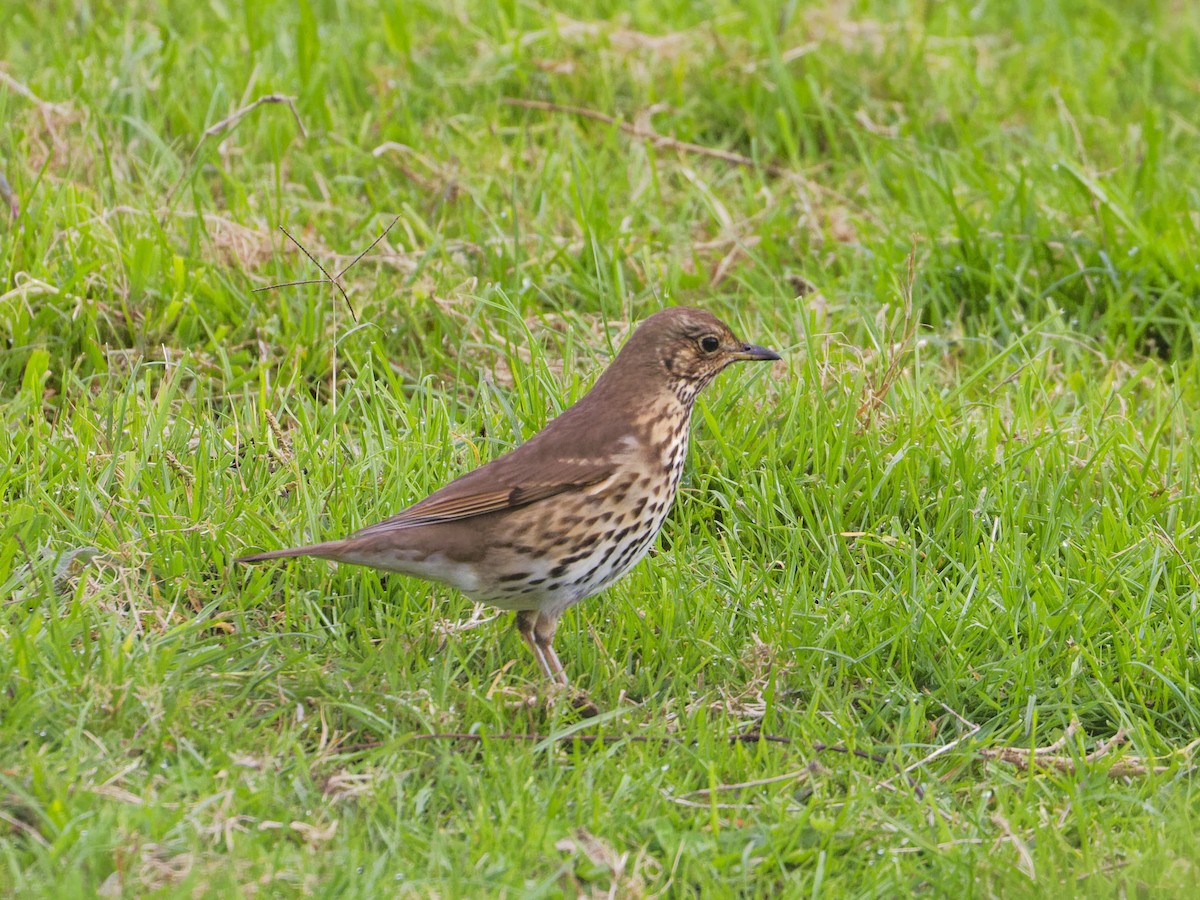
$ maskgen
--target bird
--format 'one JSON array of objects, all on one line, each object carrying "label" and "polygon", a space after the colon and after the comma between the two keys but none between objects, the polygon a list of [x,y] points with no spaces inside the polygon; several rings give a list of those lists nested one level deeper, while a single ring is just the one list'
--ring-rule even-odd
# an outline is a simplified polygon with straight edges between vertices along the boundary
[{"label": "bird", "polygon": [[649,316],[640,323],[590,390],[521,446],[465,474],[397,514],[341,539],[238,557],[235,562],[244,564],[284,558],[311,557],[392,571],[451,586],[474,601],[515,612],[517,629],[547,680],[567,687],[570,681],[552,645],[561,614],[568,608],[607,587],[637,564],[651,548],[671,508],[684,469],[691,413],[697,396],[724,368],[738,361],[774,361],[782,358],[775,351],[740,340],[727,324],[705,310],[671,306]]}]

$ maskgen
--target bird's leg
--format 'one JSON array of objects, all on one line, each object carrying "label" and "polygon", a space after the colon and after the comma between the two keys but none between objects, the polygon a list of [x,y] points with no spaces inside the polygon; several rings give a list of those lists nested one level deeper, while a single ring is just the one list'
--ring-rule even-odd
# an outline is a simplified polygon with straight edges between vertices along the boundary
[{"label": "bird's leg", "polygon": [[[537,611],[527,610],[517,611],[516,621],[517,627],[522,639],[526,642],[539,666],[547,678],[553,681],[557,680],[554,669],[550,665],[535,633],[538,616]],[[556,657],[554,662],[558,662]]]},{"label": "bird's leg", "polygon": [[542,649],[553,672],[553,677],[561,684],[565,686],[569,686],[569,679],[558,657],[551,644],[546,643]]},{"label": "bird's leg", "polygon": [[[568,677],[552,645],[557,626],[558,617],[542,613],[537,616],[534,638],[550,669],[550,677],[565,688],[570,688]],[[583,691],[576,688],[571,690],[570,698],[573,709],[586,719],[599,715],[599,709]]]},{"label": "bird's leg", "polygon": [[556,688],[571,690],[571,705],[582,716],[588,718],[598,715],[599,710],[583,691],[569,689],[569,680],[562,665],[553,648],[552,643],[556,630],[558,617],[531,610],[517,611],[516,624],[520,635],[527,644],[546,677]]},{"label": "bird's leg", "polygon": [[551,616],[545,613],[538,613],[535,623],[533,634],[538,647],[548,666],[548,675],[555,681],[565,686],[569,685],[569,679],[552,645],[557,626],[557,616]]}]

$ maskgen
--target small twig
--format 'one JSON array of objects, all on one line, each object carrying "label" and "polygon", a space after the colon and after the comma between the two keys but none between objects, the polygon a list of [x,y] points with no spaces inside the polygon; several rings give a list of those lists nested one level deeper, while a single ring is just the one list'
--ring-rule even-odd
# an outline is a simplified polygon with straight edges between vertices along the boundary
[{"label": "small twig", "polygon": [[1075,735],[1079,731],[1080,725],[1078,719],[1072,719],[1062,735],[1055,741],[1051,744],[1041,748],[1034,748],[1032,752],[1036,755],[1047,755],[1056,753],[1064,747]]},{"label": "small twig", "polygon": [[967,719],[951,707],[942,701],[937,701],[943,709],[957,720],[965,727],[971,730],[978,730],[980,726]]},{"label": "small twig", "polygon": [[[560,735],[509,732],[491,733],[438,732],[410,734],[408,738],[414,741],[460,741],[478,743],[485,741],[530,742],[575,742],[591,744],[603,741],[657,744],[663,746],[695,744],[677,737],[635,734],[623,735],[609,735],[593,733],[575,733]],[[729,743],[773,743],[792,745],[794,740],[786,736],[748,732],[728,736]],[[852,755],[880,763],[886,763],[887,759],[860,750],[814,742],[813,747],[817,752],[829,751]],[[385,745],[383,741],[369,741],[343,748],[346,752],[377,748]]]},{"label": "small twig", "polygon": [[273,284],[268,286],[254,289],[250,292],[254,293],[263,292],[286,287],[301,286],[316,284],[325,284],[329,283],[327,279],[307,279]]},{"label": "small twig", "polygon": [[[779,775],[737,783],[722,783],[709,788],[692,791],[676,796],[663,791],[665,797],[678,805],[696,808],[707,808],[727,810],[745,810],[752,804],[744,803],[718,803],[714,801],[714,796],[724,792],[732,792],[784,782],[794,781],[806,775],[810,775],[823,770],[816,762],[812,762],[803,768]],[[787,806],[787,811],[800,811],[802,807]]]},{"label": "small twig", "polygon": [[[357,314],[349,299],[346,291],[342,284],[333,276],[324,267],[284,226],[280,225],[278,229],[285,234],[325,276],[324,282],[333,285],[341,294],[352,315],[352,319],[357,323]],[[263,288],[255,289],[254,293],[275,289],[287,285],[274,284]],[[310,283],[323,283],[318,280]]]},{"label": "small twig", "polygon": [[397,215],[374,241],[365,249],[360,253],[346,266],[337,274],[339,278],[343,277],[348,271],[373,249],[380,241],[384,239],[399,219],[399,215]]},{"label": "small twig", "polygon": [[776,165],[757,161],[750,157],[730,151],[722,150],[676,139],[630,124],[610,115],[588,108],[520,98],[504,97],[500,101],[509,106],[575,115],[611,125],[632,136],[649,141],[656,146],[708,157],[743,166],[760,170],[777,177],[795,177],[796,173]]},{"label": "small twig", "polygon": [[[1028,748],[1007,746],[981,749],[979,753],[983,759],[1008,763],[1022,770],[1038,768],[1050,769],[1070,774],[1075,773],[1082,764],[1095,763],[1110,755],[1112,751],[1126,741],[1124,728],[1118,730],[1111,739],[1099,741],[1095,750],[1078,760],[1074,757],[1058,754],[1079,729],[1079,723],[1073,720],[1060,738],[1051,744],[1040,748]],[[1128,757],[1113,762],[1106,771],[1107,776],[1112,778],[1129,777],[1163,774],[1170,771],[1172,767],[1167,765],[1151,765],[1145,757]],[[1200,738],[1176,751],[1172,755],[1188,757],[1200,746]]]},{"label": "small twig", "polygon": [[290,462],[283,452],[289,446],[289,442],[275,414],[268,408],[263,411],[269,427],[275,439],[273,444],[268,442],[268,451],[279,464],[285,468],[289,466]]},{"label": "small twig", "polygon": [[725,791],[743,790],[793,780],[812,773],[811,765],[803,768],[779,775],[737,783],[723,783],[710,788],[693,791],[682,796],[689,797],[709,797],[713,794]]},{"label": "small twig", "polygon": [[[969,729],[968,731],[952,741],[939,747],[921,759],[905,767],[901,770],[905,775],[924,766],[933,760],[952,750],[978,733],[981,727],[977,724],[971,722],[944,703],[939,704],[950,714]],[[890,787],[890,778],[880,786]]]},{"label": "small twig", "polygon": [[1076,876],[1076,881],[1081,882],[1098,875],[1106,875],[1112,872],[1128,866],[1132,864],[1133,860],[1116,860],[1101,866],[1097,869],[1089,872],[1085,872]]},{"label": "small twig", "polygon": [[[460,741],[479,743],[487,740],[517,742],[575,742],[591,744],[603,741],[657,744],[663,746],[693,744],[678,737],[635,734],[627,735],[609,735],[594,733],[576,733],[560,735],[509,732],[495,733],[471,733],[449,732],[445,733],[422,733],[409,735],[410,739],[416,741],[433,741],[437,740]],[[794,743],[793,739],[784,736],[749,732],[729,736],[730,743],[775,743],[789,745]],[[864,751],[839,747],[832,747],[816,742],[813,746],[818,753],[827,750],[861,756],[882,763],[887,761],[881,757],[873,757]],[[382,742],[368,742],[363,745],[356,745],[355,749],[382,746]]]},{"label": "small twig", "polygon": [[1158,539],[1166,545],[1175,555],[1187,570],[1193,581],[1200,586],[1200,578],[1195,570],[1171,537],[1162,527],[1156,523],[1155,527]]},{"label": "small twig", "polygon": [[[711,801],[698,801],[690,799],[688,795],[676,797],[664,791],[663,795],[673,803],[684,807],[702,809],[713,809],[727,811],[744,811],[754,806],[748,803],[715,803]],[[805,807],[798,805],[788,805],[780,811],[791,813],[804,811]]]},{"label": "small twig", "polygon": [[14,828],[23,832],[37,843],[44,848],[49,848],[50,844],[46,839],[35,827],[8,813],[0,808],[0,821],[4,821]]},{"label": "small twig", "polygon": [[956,847],[978,845],[986,841],[982,838],[962,838],[940,842],[930,847],[923,845],[890,848],[887,852],[893,855],[914,854],[926,854],[932,849],[939,851],[945,851]]},{"label": "small twig", "polygon": [[261,288],[253,289],[252,294],[287,287],[327,283],[333,285],[341,294],[352,315],[353,320],[358,323],[357,314],[340,279],[384,239],[399,219],[397,215],[379,235],[335,276],[331,275],[325,267],[283,226],[278,227],[289,238],[322,273],[325,277],[321,279],[300,280],[273,284]]},{"label": "small twig", "polygon": [[998,826],[1005,836],[1002,840],[1007,840],[1015,847],[1019,859],[1018,868],[1031,880],[1036,882],[1036,868],[1030,851],[1027,842],[1014,832],[1010,824],[1000,812],[994,812],[991,816],[992,822]]},{"label": "small twig", "polygon": [[499,618],[504,613],[500,612],[488,613],[488,607],[482,604],[478,604],[468,619],[464,620],[440,620],[434,623],[432,630],[436,633],[446,636],[465,632],[482,626]]},{"label": "small twig", "polygon": [[215,123],[204,131],[202,140],[216,135],[234,126],[243,118],[259,106],[265,104],[286,104],[293,114],[302,138],[307,138],[307,131],[300,117],[295,105],[295,97],[279,94],[263,95],[246,106],[241,108],[228,117]]},{"label": "small twig", "polygon": [[[914,232],[911,236],[911,247],[907,259],[907,278],[901,287],[902,317],[895,325],[888,328],[884,336],[887,344],[886,348],[880,348],[882,353],[887,353],[887,364],[876,385],[867,385],[867,395],[856,413],[857,417],[868,425],[876,410],[880,407],[902,371],[903,364],[913,349],[913,343],[919,323],[913,313],[913,290],[915,282],[916,256],[919,236]],[[896,337],[896,328],[902,326],[898,341]]]},{"label": "small twig", "polygon": [[71,107],[67,104],[54,103],[42,99],[35,94],[25,85],[0,69],[0,84],[42,109],[57,112],[64,112],[69,111]]},{"label": "small twig", "polygon": [[[619,742],[640,743],[664,746],[694,746],[697,742],[671,736],[653,736],[640,734],[610,735],[591,733],[573,733],[558,735],[510,732],[494,733],[437,732],[412,734],[407,737],[413,741],[460,741],[474,743],[489,741],[549,743],[570,743],[593,744],[599,742]],[[855,757],[886,766],[890,761],[883,756],[859,749],[813,741],[810,745],[815,753],[831,752]],[[755,732],[745,732],[728,736],[727,740],[732,744],[771,743],[790,746],[799,742],[787,736]],[[343,747],[341,752],[356,752],[385,746],[383,741],[370,741]],[[923,797],[924,791],[915,780],[906,776],[917,797]]]},{"label": "small twig", "polygon": [[1110,740],[1101,740],[1098,744],[1096,749],[1085,757],[1086,761],[1093,762],[1105,756],[1112,749],[1122,744],[1126,741],[1126,732],[1122,726]]},{"label": "small twig", "polygon": [[263,104],[285,104],[290,108],[302,138],[307,138],[307,131],[295,105],[295,98],[281,94],[272,94],[262,96],[206,129],[189,157],[179,178],[167,193],[163,206],[169,210],[173,196],[190,173],[198,155],[208,139],[236,126],[247,115]]}]

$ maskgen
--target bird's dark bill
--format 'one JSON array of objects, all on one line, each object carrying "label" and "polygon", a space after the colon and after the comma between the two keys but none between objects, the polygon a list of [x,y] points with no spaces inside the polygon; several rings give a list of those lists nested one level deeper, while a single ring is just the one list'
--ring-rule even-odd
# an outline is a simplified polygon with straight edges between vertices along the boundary
[{"label": "bird's dark bill", "polygon": [[781,356],[776,352],[761,346],[749,344],[745,344],[742,349],[734,354],[734,358],[738,360],[751,361],[771,361],[780,360]]}]

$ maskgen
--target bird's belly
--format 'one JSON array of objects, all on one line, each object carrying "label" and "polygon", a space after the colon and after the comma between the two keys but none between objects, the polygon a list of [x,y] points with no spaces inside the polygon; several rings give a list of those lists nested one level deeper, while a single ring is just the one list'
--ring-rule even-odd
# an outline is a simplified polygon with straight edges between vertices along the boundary
[{"label": "bird's belly", "polygon": [[438,552],[423,555],[399,549],[390,552],[377,549],[371,552],[360,555],[352,551],[342,553],[337,561],[364,565],[442,583],[457,589],[468,596],[473,596],[480,588],[483,580],[477,566],[463,563],[449,558],[446,554]]},{"label": "bird's belly", "polygon": [[592,554],[572,567],[565,576],[579,600],[598,592],[625,574],[645,556],[656,539],[658,528],[654,527],[638,533],[612,546],[611,553],[608,546],[598,546]]},{"label": "bird's belly", "polygon": [[493,555],[486,571],[480,566],[476,573],[477,588],[466,592],[472,599],[505,609],[558,612],[606,587],[631,569],[651,548],[670,507],[673,492],[641,492],[630,490],[612,497],[595,497],[584,514],[549,513],[532,505],[527,516],[522,516],[504,554]]}]

